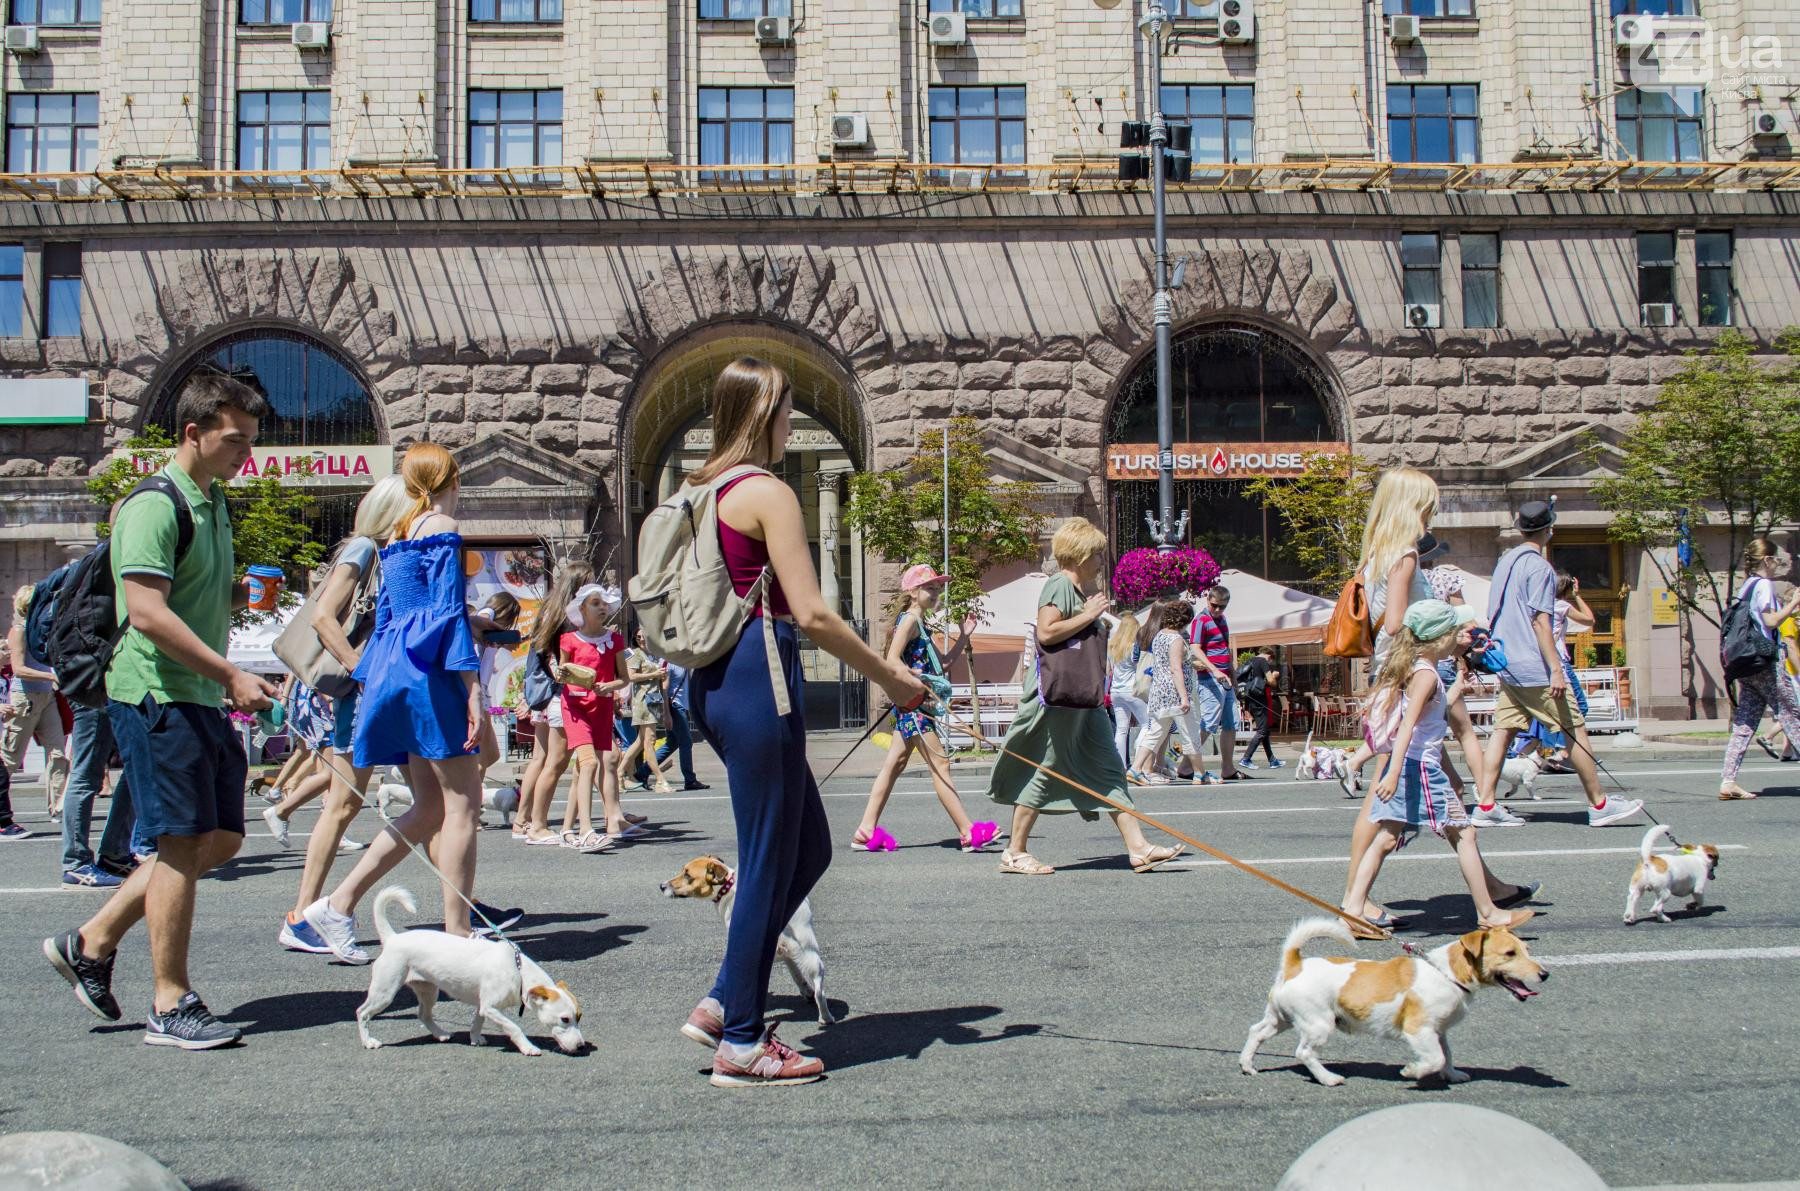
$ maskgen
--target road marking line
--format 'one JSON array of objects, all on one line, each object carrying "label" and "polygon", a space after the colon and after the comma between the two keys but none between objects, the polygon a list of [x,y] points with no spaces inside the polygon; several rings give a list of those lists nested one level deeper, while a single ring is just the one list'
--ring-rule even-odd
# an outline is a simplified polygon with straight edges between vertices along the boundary
[{"label": "road marking line", "polygon": [[61,885],[52,887],[14,888],[0,888],[0,894],[33,894],[56,893],[71,890],[99,889],[101,887],[73,885]]},{"label": "road marking line", "polygon": [[[1489,858],[1604,855],[1638,855],[1639,847],[1508,850],[1484,850],[1483,855]],[[1259,866],[1290,864],[1343,864],[1347,862],[1347,854],[1330,856],[1254,859],[1245,862]],[[1409,861],[1455,861],[1458,855],[1451,850],[1410,855],[1403,853],[1388,856],[1386,863]],[[1163,869],[1194,869],[1204,867],[1226,867],[1228,862],[1210,859],[1166,864]],[[1722,844],[1717,846],[1722,850],[1750,850],[1748,845]]]},{"label": "road marking line", "polygon": [[1760,948],[1728,948],[1707,950],[1589,953],[1560,956],[1536,956],[1545,965],[1558,967],[1615,964],[1659,963],[1749,959],[1800,959],[1800,946],[1775,946]]}]

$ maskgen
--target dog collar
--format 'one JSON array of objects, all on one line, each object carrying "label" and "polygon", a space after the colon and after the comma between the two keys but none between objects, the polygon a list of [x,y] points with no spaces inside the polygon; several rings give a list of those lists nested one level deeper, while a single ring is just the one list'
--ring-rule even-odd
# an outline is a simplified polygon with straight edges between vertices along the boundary
[{"label": "dog collar", "polygon": [[1415,958],[1421,958],[1466,993],[1472,994],[1474,990],[1473,986],[1464,984],[1455,977],[1448,969],[1448,965],[1439,965],[1432,957],[1430,952],[1410,942],[1400,940],[1399,945],[1403,952]]},{"label": "dog collar", "polygon": [[731,892],[735,885],[735,874],[728,874],[711,900],[714,904],[718,904]]}]

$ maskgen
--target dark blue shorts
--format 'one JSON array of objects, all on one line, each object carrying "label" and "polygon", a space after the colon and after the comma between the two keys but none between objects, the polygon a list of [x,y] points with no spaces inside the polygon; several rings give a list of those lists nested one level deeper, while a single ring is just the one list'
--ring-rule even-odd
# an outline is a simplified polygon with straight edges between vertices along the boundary
[{"label": "dark blue shorts", "polygon": [[143,838],[154,840],[164,835],[197,836],[216,830],[245,834],[244,802],[248,765],[242,741],[222,708],[185,703],[160,704],[148,695],[140,705],[109,700],[108,714]]},{"label": "dark blue shorts", "polygon": [[338,752],[348,754],[353,746],[352,738],[356,712],[360,697],[360,688],[356,693],[334,700],[334,722],[331,743],[331,747]]}]

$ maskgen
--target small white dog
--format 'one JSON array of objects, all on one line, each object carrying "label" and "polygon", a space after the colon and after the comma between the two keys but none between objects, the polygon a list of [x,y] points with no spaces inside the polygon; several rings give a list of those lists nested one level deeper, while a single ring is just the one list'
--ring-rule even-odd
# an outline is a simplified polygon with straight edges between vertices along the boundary
[{"label": "small white dog", "polygon": [[[824,987],[824,965],[813,923],[813,916],[809,900],[803,900],[778,939],[777,956],[784,961],[799,990],[814,1001],[820,1024],[832,1024],[837,1020],[830,1009]],[[717,857],[703,856],[690,861],[669,881],[659,885],[663,896],[673,898],[708,898],[718,907],[723,922],[728,928],[735,898],[736,872]]]},{"label": "small white dog", "polygon": [[581,1007],[572,991],[509,943],[417,929],[396,933],[387,918],[390,905],[398,901],[409,913],[418,909],[412,894],[400,886],[388,886],[377,895],[372,911],[382,949],[371,967],[370,990],[355,1014],[361,1043],[371,1051],[383,1045],[368,1031],[368,1021],[389,1006],[402,986],[410,988],[418,1000],[418,1018],[437,1041],[449,1041],[452,1035],[434,1020],[433,1010],[440,990],[455,1000],[475,1006],[476,1013],[470,1028],[471,1045],[484,1045],[483,1022],[506,1035],[522,1054],[535,1057],[543,1053],[506,1014],[509,1010],[533,1009],[562,1052],[578,1053],[585,1044],[579,1026]]},{"label": "small white dog", "polygon": [[1309,732],[1297,765],[1298,776],[1304,780],[1328,780],[1342,777],[1348,772],[1347,761],[1349,751],[1344,749],[1312,744],[1312,736]]},{"label": "small white dog", "polygon": [[1508,799],[1518,796],[1521,791],[1532,800],[1542,799],[1535,786],[1544,769],[1544,756],[1541,751],[1535,750],[1522,755],[1509,758],[1503,763],[1497,785],[1497,798]]},{"label": "small white dog", "polygon": [[1704,894],[1709,882],[1715,878],[1719,859],[1718,848],[1709,844],[1686,847],[1672,854],[1652,855],[1653,846],[1659,837],[1672,835],[1666,825],[1656,825],[1648,830],[1640,845],[1640,861],[1633,871],[1625,905],[1623,920],[1627,926],[1636,922],[1638,904],[1645,893],[1654,892],[1656,896],[1649,913],[1664,923],[1672,921],[1664,911],[1664,904],[1672,897],[1689,897],[1688,909],[1697,909],[1704,905]]},{"label": "small white dog", "polygon": [[[398,769],[389,769],[390,780],[379,785],[375,797],[380,813],[385,817],[393,817],[396,812],[389,808],[410,808],[413,801],[412,790],[401,779]],[[497,812],[504,822],[509,820],[519,806],[520,795],[517,787],[483,787],[481,810]]]},{"label": "small white dog", "polygon": [[1380,962],[1300,956],[1299,949],[1310,940],[1329,936],[1346,944],[1355,942],[1347,925],[1340,919],[1312,918],[1297,923],[1284,940],[1281,970],[1270,992],[1265,1017],[1252,1027],[1239,1059],[1243,1073],[1255,1075],[1254,1057],[1261,1044],[1291,1026],[1297,1030],[1296,1056],[1323,1086],[1337,1086],[1345,1080],[1322,1064],[1318,1050],[1338,1029],[1406,1040],[1416,1059],[1401,1069],[1402,1077],[1418,1081],[1440,1074],[1449,1083],[1463,1083],[1471,1077],[1453,1066],[1446,1031],[1463,1017],[1478,985],[1500,985],[1521,1001],[1538,994],[1530,985],[1547,979],[1549,973],[1531,957],[1525,944],[1507,929],[1475,930],[1420,957],[1403,956]]}]

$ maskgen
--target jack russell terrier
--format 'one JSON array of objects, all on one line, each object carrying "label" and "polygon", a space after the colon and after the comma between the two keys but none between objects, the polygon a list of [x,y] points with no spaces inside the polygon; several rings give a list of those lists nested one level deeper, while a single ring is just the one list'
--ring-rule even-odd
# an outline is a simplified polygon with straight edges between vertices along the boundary
[{"label": "jack russell terrier", "polygon": [[1309,732],[1297,765],[1297,775],[1304,780],[1326,780],[1343,777],[1348,771],[1347,764],[1348,750],[1321,745],[1315,747],[1312,743],[1312,733]]},{"label": "jack russell terrier", "polygon": [[1708,844],[1686,847],[1673,854],[1653,855],[1651,850],[1659,837],[1672,836],[1668,826],[1658,825],[1648,830],[1640,845],[1640,861],[1632,875],[1625,906],[1623,921],[1627,926],[1636,922],[1638,905],[1644,893],[1653,892],[1656,896],[1649,913],[1664,923],[1672,921],[1664,911],[1664,904],[1672,897],[1689,897],[1689,910],[1701,908],[1708,883],[1715,878],[1720,855],[1716,846]]},{"label": "jack russell terrier", "polygon": [[1292,1026],[1297,1032],[1296,1056],[1321,1085],[1338,1086],[1345,1079],[1323,1065],[1318,1052],[1338,1029],[1406,1040],[1414,1052],[1414,1061],[1401,1069],[1401,1076],[1418,1082],[1439,1074],[1449,1083],[1463,1083],[1471,1077],[1453,1066],[1446,1032],[1464,1015],[1477,987],[1485,983],[1503,987],[1521,1002],[1538,994],[1529,984],[1545,981],[1549,973],[1531,957],[1525,944],[1505,928],[1478,929],[1425,954],[1377,962],[1300,956],[1300,947],[1314,939],[1330,937],[1347,944],[1355,942],[1347,925],[1339,919],[1311,918],[1297,923],[1284,940],[1281,970],[1269,994],[1265,1017],[1252,1027],[1239,1059],[1244,1074],[1257,1074],[1253,1059],[1261,1044]]},{"label": "jack russell terrier", "polygon": [[535,1057],[543,1053],[505,1013],[532,1009],[563,1052],[576,1054],[586,1045],[579,1029],[581,1007],[573,992],[508,942],[451,935],[443,931],[416,929],[396,933],[388,919],[389,906],[398,901],[409,913],[418,910],[413,894],[400,886],[388,886],[377,895],[372,911],[382,951],[372,965],[369,994],[355,1013],[361,1043],[371,1051],[383,1045],[368,1030],[368,1021],[389,1006],[402,986],[410,988],[418,1001],[418,1017],[437,1042],[449,1041],[453,1035],[434,1021],[433,1010],[440,990],[453,999],[477,1008],[470,1030],[470,1045],[484,1045],[483,1022],[505,1034],[522,1054]]},{"label": "jack russell terrier", "polygon": [[[824,988],[824,966],[813,924],[813,917],[809,900],[803,900],[781,934],[777,948],[777,957],[784,961],[800,991],[814,1001],[820,1024],[832,1024],[838,1020],[830,1009]],[[675,877],[658,887],[666,898],[708,898],[718,907],[723,923],[729,927],[735,895],[736,871],[717,857],[701,856],[685,864]],[[717,1040],[707,1040],[708,1045],[715,1045]]]},{"label": "jack russell terrier", "polygon": [[1504,761],[1497,783],[1497,798],[1508,799],[1518,796],[1521,792],[1532,800],[1539,800],[1541,796],[1535,786],[1545,767],[1544,753],[1540,750],[1534,750],[1519,756],[1509,758]]}]

